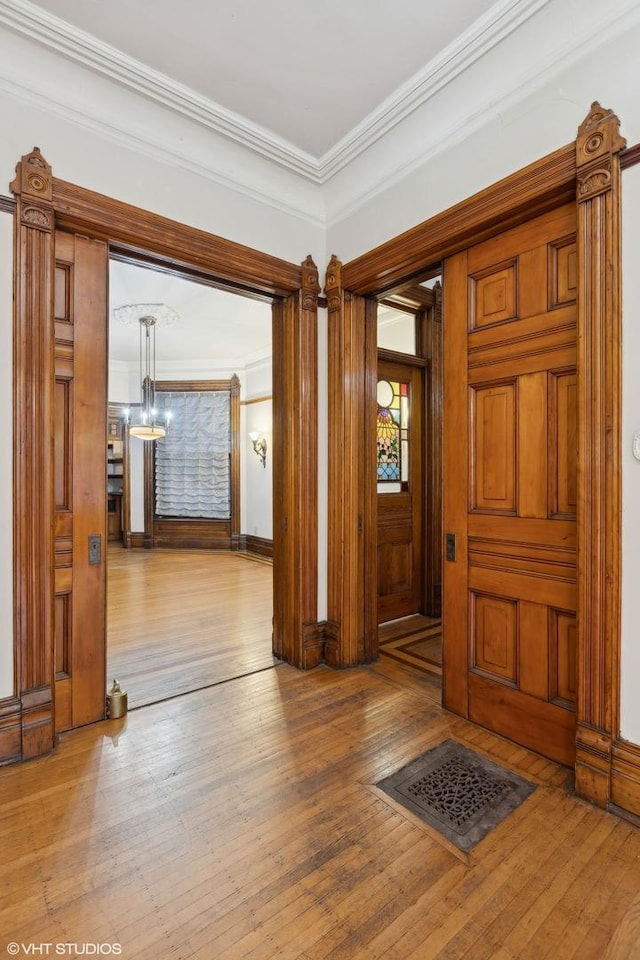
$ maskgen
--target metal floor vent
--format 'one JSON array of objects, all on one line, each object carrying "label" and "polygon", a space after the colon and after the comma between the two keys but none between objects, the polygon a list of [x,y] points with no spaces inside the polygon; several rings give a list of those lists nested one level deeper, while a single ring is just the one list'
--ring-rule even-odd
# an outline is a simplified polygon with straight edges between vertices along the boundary
[{"label": "metal floor vent", "polygon": [[379,788],[440,832],[460,849],[466,852],[471,849],[536,789],[535,785],[452,740],[448,740],[429,751],[377,784]]}]

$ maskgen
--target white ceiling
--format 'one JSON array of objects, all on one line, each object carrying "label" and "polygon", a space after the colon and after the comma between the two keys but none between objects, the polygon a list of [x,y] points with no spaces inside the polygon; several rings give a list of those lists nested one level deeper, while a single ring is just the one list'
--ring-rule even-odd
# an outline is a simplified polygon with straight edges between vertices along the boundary
[{"label": "white ceiling", "polygon": [[[0,59],[0,79],[13,94],[111,138],[131,136],[137,147],[202,173],[323,226],[380,190],[412,163],[465,136],[472,125],[496,111],[571,56],[584,55],[588,45],[597,43],[608,23],[623,29],[623,15],[640,7],[640,0],[450,0],[446,3],[403,0],[141,0],[0,0],[0,22],[12,35],[45,49],[77,72],[56,71],[21,70],[20,52]],[[115,263],[111,277],[111,307],[130,302],[168,302],[184,317],[184,326],[161,332],[162,348],[177,362],[197,356],[232,363],[270,354],[270,306],[148,270]],[[115,361],[137,357],[137,338],[129,328],[111,327],[111,358]],[[135,113],[158,106],[167,109],[151,134]],[[138,95],[131,110],[121,109],[109,81]],[[193,151],[195,139],[185,134],[185,121],[216,135]],[[440,96],[461,76],[469,82],[448,101]],[[474,69],[483,61],[482,83],[474,82]]]},{"label": "white ceiling", "polygon": [[[108,0],[38,0],[37,6],[149,68],[186,87],[215,105],[267,130],[312,157],[320,158],[428,64],[452,59],[480,35],[485,35],[510,7],[531,7],[531,0],[450,0],[445,4],[413,0],[269,0],[182,0]],[[7,4],[28,9],[31,4]]]},{"label": "white ceiling", "polygon": [[139,327],[134,324],[124,324],[114,318],[114,309],[128,304],[166,304],[178,312],[179,320],[174,326],[158,326],[156,333],[156,358],[159,363],[209,363],[212,369],[233,365],[241,367],[271,356],[271,304],[220,290],[192,281],[154,270],[111,260],[109,275],[110,322],[109,327],[109,362],[137,362],[139,355]]}]

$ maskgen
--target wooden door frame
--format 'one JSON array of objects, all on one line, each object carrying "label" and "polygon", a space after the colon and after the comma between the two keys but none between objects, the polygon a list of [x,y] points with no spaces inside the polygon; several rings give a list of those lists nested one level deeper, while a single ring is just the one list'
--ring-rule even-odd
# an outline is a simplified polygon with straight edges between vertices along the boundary
[{"label": "wooden door frame", "polygon": [[[372,659],[377,652],[377,626],[367,598],[376,592],[375,529],[366,519],[372,505],[373,475],[366,441],[368,417],[374,395],[370,383],[375,361],[375,332],[368,321],[372,299],[399,288],[453,254],[570,201],[577,203],[578,351],[579,412],[578,437],[578,668],[576,791],[604,808],[623,796],[629,809],[631,795],[640,813],[640,751],[632,751],[619,738],[619,711],[621,487],[620,426],[621,397],[620,154],[625,145],[616,115],[594,103],[575,141],[343,266],[334,256],[327,269],[326,283],[329,311],[329,382],[333,384],[334,415],[329,416],[329,458],[344,465],[340,483],[329,483],[329,518],[337,526],[329,540],[329,569],[335,572],[328,580],[332,660],[344,667]],[[444,299],[446,324],[446,277]]]},{"label": "wooden door frame", "polygon": [[[314,441],[317,416],[317,269],[309,256],[301,266],[55,178],[38,147],[19,161],[11,188],[15,198],[14,231],[14,696],[0,700],[0,762],[34,757],[52,750],[54,740],[52,685],[53,610],[55,557],[53,551],[53,288],[55,271],[54,230],[62,229],[103,240],[138,259],[172,265],[176,271],[195,271],[232,290],[247,290],[283,306],[274,339],[279,345],[285,337],[288,349],[274,352],[274,381],[288,383],[286,400],[274,389],[273,427],[278,469],[274,476],[274,566],[284,574],[274,578],[274,646],[277,656],[298,667],[311,667],[322,661],[323,647],[317,622],[317,451]],[[297,442],[281,442],[282,434]]]}]

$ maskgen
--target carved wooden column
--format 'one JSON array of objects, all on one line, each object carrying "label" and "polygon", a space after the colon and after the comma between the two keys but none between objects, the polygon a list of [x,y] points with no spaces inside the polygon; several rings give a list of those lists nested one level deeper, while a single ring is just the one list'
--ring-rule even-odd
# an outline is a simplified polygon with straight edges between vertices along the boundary
[{"label": "carved wooden column", "polygon": [[325,288],[328,301],[329,383],[329,453],[328,618],[325,658],[330,666],[343,667],[371,661],[377,655],[377,517],[375,463],[376,329],[376,303],[342,290],[341,262],[333,255],[327,269]]},{"label": "carved wooden column", "polygon": [[609,802],[612,741],[618,736],[619,719],[620,577],[621,508],[620,467],[621,374],[620,179],[619,152],[626,143],[619,133],[619,119],[595,102],[578,132],[576,143],[577,188],[579,413],[578,418],[578,671],[576,793],[604,807]]},{"label": "carved wooden column", "polygon": [[273,480],[274,516],[280,518],[273,535],[274,566],[284,585],[274,596],[273,654],[300,668],[311,668],[323,661],[324,638],[317,621],[318,534],[317,517],[317,306],[319,287],[318,270],[309,255],[301,267],[301,289],[273,307],[273,408],[278,417],[273,430],[274,471]]},{"label": "carved wooden column", "polygon": [[34,757],[52,750],[54,734],[52,697],[53,575],[53,343],[54,215],[52,201],[52,172],[37,147],[19,162],[11,188],[17,199],[15,230],[14,268],[16,277],[14,349],[14,482],[24,509],[14,511],[15,598],[15,645],[17,690],[21,703],[22,759]]}]

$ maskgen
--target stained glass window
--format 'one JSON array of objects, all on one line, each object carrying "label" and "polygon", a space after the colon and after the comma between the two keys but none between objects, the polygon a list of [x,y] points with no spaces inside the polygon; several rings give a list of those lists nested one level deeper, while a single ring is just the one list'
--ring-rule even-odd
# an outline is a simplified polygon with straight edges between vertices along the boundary
[{"label": "stained glass window", "polygon": [[377,382],[377,480],[381,483],[407,483],[409,474],[409,442],[408,438],[409,420],[409,406],[408,383],[384,379]]}]

